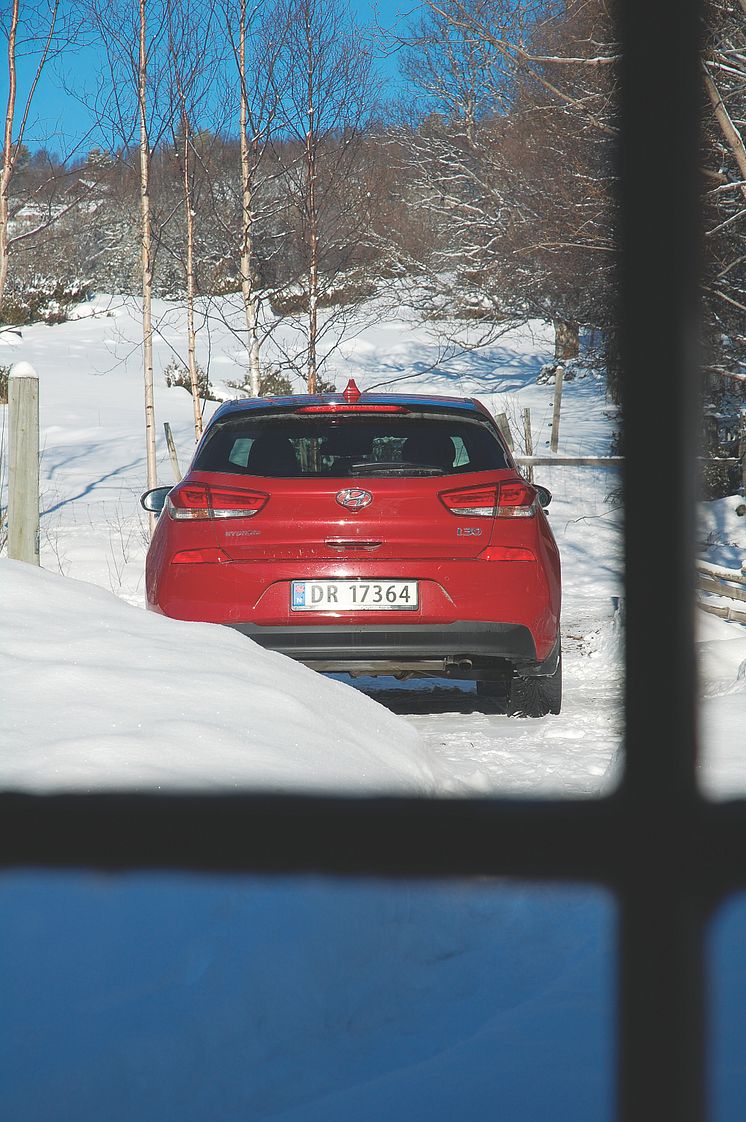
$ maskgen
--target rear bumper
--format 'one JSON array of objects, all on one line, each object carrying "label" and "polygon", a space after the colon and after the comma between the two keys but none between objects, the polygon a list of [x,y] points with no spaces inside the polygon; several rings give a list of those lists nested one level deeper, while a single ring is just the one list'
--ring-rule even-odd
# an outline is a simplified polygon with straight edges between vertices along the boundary
[{"label": "rear bumper", "polygon": [[289,626],[263,626],[252,623],[233,623],[229,625],[265,648],[284,654],[318,669],[381,672],[426,670],[426,664],[453,677],[479,677],[482,670],[487,677],[499,669],[513,668],[527,674],[551,674],[557,664],[558,642],[547,660],[539,661],[531,632],[528,627],[516,624],[469,621],[457,621],[445,625]]}]

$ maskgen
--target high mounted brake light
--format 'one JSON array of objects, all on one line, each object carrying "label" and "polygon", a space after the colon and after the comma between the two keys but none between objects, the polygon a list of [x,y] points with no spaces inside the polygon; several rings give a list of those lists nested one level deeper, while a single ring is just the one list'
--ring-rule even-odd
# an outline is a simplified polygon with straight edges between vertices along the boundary
[{"label": "high mounted brake light", "polygon": [[181,483],[170,491],[166,500],[166,510],[170,517],[176,520],[201,519],[246,518],[255,515],[267,503],[269,496],[261,492],[239,488],[215,487],[201,483]]},{"label": "high mounted brake light", "polygon": [[405,413],[409,411],[405,406],[385,404],[349,404],[345,402],[332,402],[321,405],[303,406],[297,409],[296,413],[309,414],[331,414],[356,412],[373,413]]},{"label": "high mounted brake light", "polygon": [[532,517],[535,513],[536,492],[533,487],[522,481],[516,480],[478,487],[473,487],[444,492],[439,495],[440,500],[451,513],[458,516],[479,517]]}]

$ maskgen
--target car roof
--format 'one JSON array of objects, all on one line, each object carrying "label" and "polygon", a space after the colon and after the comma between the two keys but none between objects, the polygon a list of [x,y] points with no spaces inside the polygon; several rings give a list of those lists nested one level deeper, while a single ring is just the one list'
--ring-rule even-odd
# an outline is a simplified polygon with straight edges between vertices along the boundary
[{"label": "car roof", "polygon": [[234,399],[224,402],[213,415],[210,424],[236,414],[264,411],[290,411],[313,405],[336,404],[340,405],[340,414],[344,412],[345,405],[354,404],[358,406],[391,404],[400,405],[422,410],[439,409],[475,414],[492,419],[491,415],[483,403],[473,398],[442,395],[395,394],[361,392],[352,402],[341,393],[311,394],[302,394],[282,396]]}]

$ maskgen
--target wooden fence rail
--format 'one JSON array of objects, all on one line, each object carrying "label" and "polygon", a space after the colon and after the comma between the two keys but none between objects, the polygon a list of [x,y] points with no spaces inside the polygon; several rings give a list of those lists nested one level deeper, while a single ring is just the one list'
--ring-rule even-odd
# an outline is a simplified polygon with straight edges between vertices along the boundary
[{"label": "wooden fence rail", "polygon": [[551,455],[549,456],[514,456],[514,460],[519,466],[620,466],[624,463],[624,457],[570,456]]},{"label": "wooden fence rail", "polygon": [[[524,456],[518,455],[513,457],[517,464],[523,466],[582,466],[617,467],[624,464],[624,456],[569,456],[557,455],[535,456]],[[725,457],[703,456],[697,459],[710,463],[737,464],[741,461],[736,457]]]},{"label": "wooden fence rail", "polygon": [[[697,560],[695,564],[697,569],[697,590],[723,598],[738,602],[746,602],[746,570],[733,570],[711,564],[703,560]],[[698,600],[698,607],[707,613],[715,615],[723,619],[746,623],[746,610],[727,605],[718,605]]]}]

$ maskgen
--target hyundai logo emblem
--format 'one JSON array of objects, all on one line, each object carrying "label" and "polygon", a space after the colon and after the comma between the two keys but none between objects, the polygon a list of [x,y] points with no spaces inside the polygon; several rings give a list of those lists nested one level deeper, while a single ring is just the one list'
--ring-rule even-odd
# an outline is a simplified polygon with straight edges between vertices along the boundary
[{"label": "hyundai logo emblem", "polygon": [[372,494],[365,490],[357,488],[350,488],[339,492],[336,496],[336,501],[341,505],[351,510],[359,510],[369,506],[373,498]]}]

